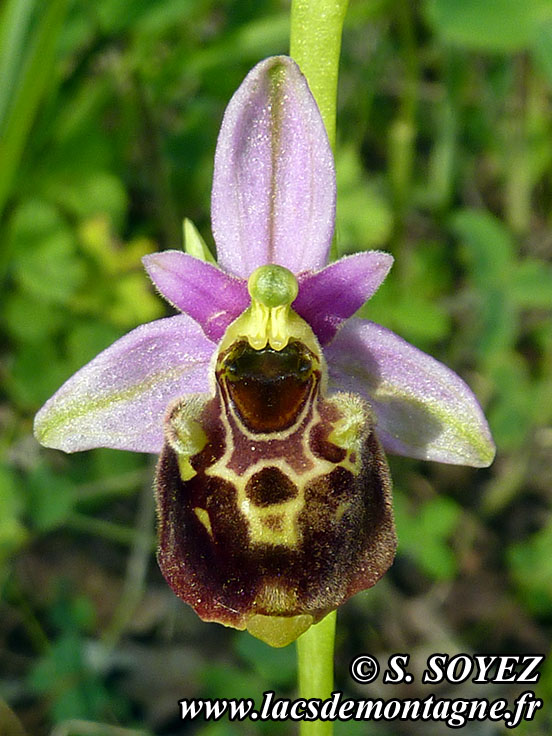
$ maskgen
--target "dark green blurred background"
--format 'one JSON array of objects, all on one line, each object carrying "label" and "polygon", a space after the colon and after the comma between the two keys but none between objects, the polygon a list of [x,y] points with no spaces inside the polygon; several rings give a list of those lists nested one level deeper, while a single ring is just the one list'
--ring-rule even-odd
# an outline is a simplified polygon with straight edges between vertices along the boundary
[{"label": "dark green blurred background", "polygon": [[[69,375],[118,337],[140,323],[171,313],[148,285],[139,257],[162,248],[181,248],[182,218],[190,216],[210,244],[209,206],[214,146],[224,107],[249,68],[266,55],[288,52],[288,0],[6,0],[0,8],[0,331],[0,693],[22,720],[30,736],[93,736],[293,734],[296,728],[286,724],[180,723],[176,700],[186,697],[253,697],[270,688],[289,698],[295,690],[294,646],[275,651],[248,636],[202,622],[169,591],[156,567],[151,458],[106,449],[70,456],[40,448],[32,436],[32,415]],[[426,0],[352,0],[345,27],[339,93],[337,162],[338,182],[337,246],[340,254],[371,248],[390,250],[397,261],[383,288],[361,312],[446,362],[471,384],[487,412],[498,447],[497,460],[488,471],[391,458],[400,544],[395,566],[373,590],[357,595],[338,614],[336,685],[354,697],[424,697],[429,691],[416,682],[408,686],[354,685],[347,667],[354,654],[409,652],[417,675],[431,652],[549,653],[552,627],[552,208],[552,0]],[[446,726],[424,723],[344,724],[337,734],[443,734]],[[552,666],[545,666],[537,690],[546,703],[534,722],[516,733],[545,735],[552,729]],[[448,697],[512,697],[521,689],[505,685],[490,688],[470,683],[437,689]],[[468,734],[492,735],[506,732],[499,724],[477,723],[465,728]]]}]

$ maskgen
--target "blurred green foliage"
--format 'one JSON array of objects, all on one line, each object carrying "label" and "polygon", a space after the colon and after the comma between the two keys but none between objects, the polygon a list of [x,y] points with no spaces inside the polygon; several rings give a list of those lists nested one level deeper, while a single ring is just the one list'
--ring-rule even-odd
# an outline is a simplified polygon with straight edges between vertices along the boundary
[{"label": "blurred green foliage", "polygon": [[[268,688],[290,697],[295,679],[294,649],[272,650],[251,638],[199,623],[164,585],[154,563],[149,461],[136,455],[99,450],[73,457],[39,448],[32,437],[32,415],[65,379],[122,333],[169,312],[150,288],[139,264],[144,253],[182,245],[182,221],[189,216],[210,249],[209,200],[216,136],[225,105],[247,71],[260,58],[287,50],[289,2],[282,0],[5,0],[0,10],[0,328],[2,335],[0,421],[0,690],[33,735],[42,736],[74,719],[121,727],[133,734],[197,733],[206,736],[292,733],[287,724],[179,724],[176,701],[181,697],[258,696]],[[338,635],[337,684],[349,689],[348,660],[358,653],[436,649],[446,632],[451,651],[534,652],[550,646],[552,613],[552,0],[475,0],[352,0],[345,28],[339,100],[337,161],[338,185],[337,249],[340,254],[371,248],[390,250],[397,260],[389,278],[361,312],[443,360],[467,379],[487,410],[499,453],[490,471],[476,471],[392,459],[400,544],[396,566],[377,587],[343,607]],[[552,671],[548,665],[538,685],[543,697],[552,697]],[[531,723],[531,735],[550,732],[546,713]],[[414,610],[435,623],[435,633],[416,628]],[[366,733],[359,724],[344,724],[343,734]],[[182,653],[175,667],[164,666],[172,650]],[[408,724],[393,724],[393,733],[408,734]]]}]

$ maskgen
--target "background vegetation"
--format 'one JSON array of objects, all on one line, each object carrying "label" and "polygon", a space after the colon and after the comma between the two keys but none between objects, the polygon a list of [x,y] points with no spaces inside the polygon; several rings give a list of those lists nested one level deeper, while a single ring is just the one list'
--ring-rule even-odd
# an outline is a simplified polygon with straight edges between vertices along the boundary
[{"label": "background vegetation", "polygon": [[[180,697],[254,696],[269,688],[290,697],[295,683],[294,647],[275,651],[246,635],[203,623],[168,590],[156,566],[150,457],[101,450],[70,456],[40,448],[32,437],[32,416],[63,380],[115,339],[139,324],[170,312],[151,290],[138,260],[144,253],[181,245],[181,219],[190,216],[210,244],[209,203],[214,147],[223,109],[248,69],[262,57],[287,51],[289,1],[266,0],[5,0],[0,12],[0,332],[0,693],[22,720],[30,736],[97,734],[225,736],[294,733],[288,724],[180,723],[176,703]],[[431,652],[549,653],[552,627],[552,211],[552,0],[426,0],[352,0],[345,28],[339,98],[337,163],[339,198],[337,241],[340,254],[375,247],[393,252],[397,263],[378,295],[361,311],[444,361],[466,378],[484,404],[499,448],[496,463],[484,471],[391,458],[400,544],[396,565],[375,588],[356,597],[339,611],[336,665],[337,686],[355,697],[426,696],[418,681],[403,688],[354,685],[347,667],[354,654],[411,652],[416,675]],[[443,734],[441,724],[346,724],[338,734]],[[552,667],[547,664],[537,689],[546,707],[520,734],[549,734],[552,699]],[[450,697],[514,697],[516,688],[468,684],[437,689]],[[497,724],[480,723],[468,731],[489,736],[504,732]]]}]

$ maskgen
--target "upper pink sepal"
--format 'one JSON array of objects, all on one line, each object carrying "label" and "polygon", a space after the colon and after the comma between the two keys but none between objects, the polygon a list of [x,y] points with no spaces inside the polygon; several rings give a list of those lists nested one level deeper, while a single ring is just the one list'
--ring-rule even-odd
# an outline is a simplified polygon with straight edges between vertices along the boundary
[{"label": "upper pink sepal", "polygon": [[221,268],[246,279],[256,267],[269,263],[280,264],[295,273],[319,269],[325,265],[333,233],[335,213],[335,176],[332,152],[320,113],[306,81],[295,62],[286,56],[270,57],[256,65],[233,96],[225,112],[216,150],[212,196],[212,224]]}]

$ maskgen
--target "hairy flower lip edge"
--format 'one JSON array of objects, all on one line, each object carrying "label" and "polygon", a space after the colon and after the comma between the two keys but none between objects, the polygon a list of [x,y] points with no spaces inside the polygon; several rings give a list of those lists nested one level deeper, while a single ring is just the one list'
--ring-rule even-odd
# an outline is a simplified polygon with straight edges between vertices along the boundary
[{"label": "hairy flower lip edge", "polygon": [[336,187],[334,158],[324,124],[307,82],[296,63],[288,56],[274,56],[259,62],[247,75],[231,99],[224,114],[216,148],[211,205],[212,227],[220,266],[230,273],[246,278],[257,267],[268,262],[279,263],[295,273],[320,269],[326,264],[335,224]]}]

